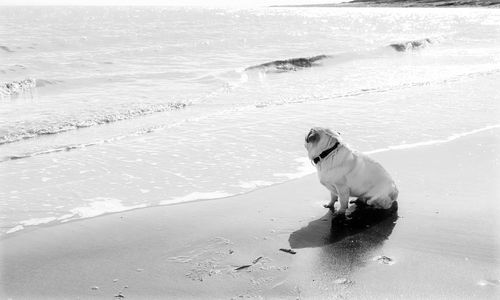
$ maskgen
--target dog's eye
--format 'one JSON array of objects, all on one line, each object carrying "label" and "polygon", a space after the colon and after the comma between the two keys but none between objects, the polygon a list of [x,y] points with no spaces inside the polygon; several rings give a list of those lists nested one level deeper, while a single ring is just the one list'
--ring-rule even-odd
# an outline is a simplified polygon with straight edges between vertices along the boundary
[{"label": "dog's eye", "polygon": [[317,140],[319,136],[316,132],[312,131],[306,136],[306,139],[305,139],[307,143],[316,141]]}]

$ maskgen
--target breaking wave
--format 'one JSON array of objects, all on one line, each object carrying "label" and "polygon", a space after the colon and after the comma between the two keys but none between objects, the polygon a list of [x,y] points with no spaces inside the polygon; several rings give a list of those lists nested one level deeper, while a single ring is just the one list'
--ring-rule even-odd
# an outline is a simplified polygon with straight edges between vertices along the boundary
[{"label": "breaking wave", "polygon": [[[339,55],[329,55],[323,54],[315,56],[302,58],[293,58],[282,60],[277,60],[253,66],[247,67],[244,71],[258,70],[262,70],[266,72],[277,73],[292,71],[296,71],[302,69],[321,65],[320,61],[327,59],[332,59]],[[424,48],[433,43],[432,39],[426,38],[425,39],[415,40],[391,44],[383,48],[388,47],[398,52],[405,52],[417,50]],[[358,57],[357,55],[353,55],[352,58]]]},{"label": "breaking wave", "polygon": [[39,136],[55,134],[67,131],[83,128],[125,120],[156,113],[180,109],[185,108],[188,104],[177,102],[174,103],[158,104],[140,107],[117,113],[101,115],[96,117],[82,120],[70,120],[55,124],[51,124],[41,127],[37,127],[18,129],[18,131],[9,133],[0,137],[0,145],[37,137]]},{"label": "breaking wave", "polygon": [[24,92],[29,91],[36,87],[37,83],[36,79],[31,78],[27,78],[27,79],[0,84],[0,95],[5,96],[19,95],[20,94]]},{"label": "breaking wave", "polygon": [[408,51],[415,50],[427,47],[430,44],[432,44],[432,41],[430,39],[426,38],[426,39],[411,41],[404,42],[400,43],[391,44],[388,46],[399,52],[404,52]]},{"label": "breaking wave", "polygon": [[[52,80],[29,78],[25,78],[27,79],[17,81],[13,81],[5,83],[0,83],[0,96],[16,96],[26,92],[29,92],[38,87],[42,87],[50,85],[57,84],[63,82],[60,80]],[[14,67],[25,69],[25,67],[21,65],[15,65]]]},{"label": "breaking wave", "polygon": [[281,72],[294,71],[300,68],[307,68],[316,65],[318,61],[325,59],[330,57],[327,55],[320,55],[307,58],[295,58],[283,60],[278,60],[246,68],[245,71],[249,70],[258,69],[268,69],[272,68],[277,72]]}]

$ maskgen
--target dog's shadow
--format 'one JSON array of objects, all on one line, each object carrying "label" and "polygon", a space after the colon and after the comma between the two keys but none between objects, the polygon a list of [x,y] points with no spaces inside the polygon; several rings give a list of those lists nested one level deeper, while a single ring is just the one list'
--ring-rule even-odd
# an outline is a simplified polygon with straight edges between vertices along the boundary
[{"label": "dog's shadow", "polygon": [[358,208],[347,218],[334,217],[330,211],[322,217],[309,223],[308,225],[292,233],[289,238],[290,247],[295,249],[315,247],[320,247],[337,243],[349,237],[360,242],[368,243],[373,247],[380,244],[384,241],[389,238],[396,224],[398,218],[397,209],[397,201],[392,208],[385,210],[366,207]]}]

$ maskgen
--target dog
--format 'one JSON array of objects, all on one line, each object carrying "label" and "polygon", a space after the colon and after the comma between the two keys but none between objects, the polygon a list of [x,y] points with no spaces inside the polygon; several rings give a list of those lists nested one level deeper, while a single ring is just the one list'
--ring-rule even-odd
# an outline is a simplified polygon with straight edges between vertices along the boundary
[{"label": "dog", "polygon": [[[309,158],[315,166],[317,170],[320,183],[326,187],[331,193],[331,200],[329,204],[324,206],[330,209],[336,215],[346,215],[349,202],[349,197],[357,197],[355,203],[359,206],[368,205],[375,208],[388,209],[392,208],[394,203],[397,205],[398,190],[394,181],[389,174],[380,164],[369,157],[361,153],[350,148],[342,139],[339,133],[326,128],[316,127],[310,130],[305,138],[305,148],[307,149]],[[335,212],[334,204],[338,200],[340,203],[340,208]]]}]

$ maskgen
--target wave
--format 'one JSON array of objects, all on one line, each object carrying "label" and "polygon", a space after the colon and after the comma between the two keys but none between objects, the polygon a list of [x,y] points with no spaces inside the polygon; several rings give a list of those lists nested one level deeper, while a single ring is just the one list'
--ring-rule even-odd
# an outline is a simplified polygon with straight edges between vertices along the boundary
[{"label": "wave", "polygon": [[[500,73],[500,69],[495,69],[484,72],[465,73],[455,77],[437,81],[429,81],[413,82],[400,85],[382,87],[378,88],[363,89],[343,94],[333,95],[326,97],[317,97],[313,98],[305,97],[299,97],[277,102],[263,102],[226,110],[221,110],[216,113],[221,114],[233,113],[236,111],[244,111],[248,109],[260,109],[272,106],[280,106],[284,105],[311,102],[330,101],[334,99],[353,97],[361,95],[365,95],[375,93],[380,93],[408,88],[433,84],[441,84],[449,82],[457,82],[464,78],[472,78],[482,76],[486,76]],[[128,136],[137,136],[176,126],[185,122],[191,122],[196,121],[193,119],[187,119],[182,122],[146,128],[125,136],[119,136],[104,140],[100,140],[89,143],[75,144],[71,144],[54,146],[50,148],[32,152],[0,157],[0,163],[6,161],[27,158],[35,156],[57,152],[70,151],[107,143],[122,139]],[[298,174],[274,174],[277,176],[291,177],[295,178]],[[204,117],[214,117],[212,113]],[[383,151],[379,149],[372,152],[375,153]],[[181,108],[187,106],[186,104],[180,104]],[[376,105],[380,102],[374,102],[370,105]],[[385,151],[390,149],[382,149]],[[197,122],[200,119],[196,118]],[[394,146],[397,148],[401,146]],[[1,137],[0,142],[1,145]]]},{"label": "wave", "polygon": [[12,160],[16,160],[26,158],[32,157],[40,155],[53,153],[85,148],[87,147],[105,143],[106,141],[102,141],[98,142],[83,144],[78,144],[59,146],[53,147],[49,149],[33,152],[7,156],[0,159],[0,162],[4,162]]},{"label": "wave", "polygon": [[6,52],[16,52],[10,49],[10,48],[6,46],[0,45],[0,49]]},{"label": "wave", "polygon": [[123,139],[130,136],[139,136],[143,134],[155,131],[155,128],[147,128],[149,129],[140,130],[128,135],[122,135],[114,137],[107,139],[98,140],[93,142],[76,144],[60,145],[53,146],[42,150],[30,152],[20,153],[22,154],[11,155],[0,158],[0,163],[8,161],[21,159],[33,157],[41,155],[50,154],[60,152],[65,152],[79,149],[83,149],[89,147],[109,143]]},{"label": "wave", "polygon": [[428,38],[425,39],[410,41],[399,43],[391,44],[388,46],[399,52],[406,52],[408,51],[420,49],[426,47],[430,44],[432,44],[432,41]]},{"label": "wave", "polygon": [[37,127],[22,129],[18,131],[6,134],[7,135],[0,136],[0,145],[37,137],[45,135],[50,135],[59,133],[93,126],[97,125],[106,124],[152,114],[162,112],[185,108],[188,104],[177,102],[174,103],[158,104],[130,109],[126,111],[103,115],[88,119],[80,120],[70,120],[53,125],[49,124],[41,127]]},{"label": "wave", "polygon": [[[28,78],[18,81],[13,81],[5,83],[0,83],[0,96],[16,96],[26,92],[29,92],[36,88],[62,83],[64,81],[58,80],[39,79],[33,78]],[[22,69],[26,69],[26,67],[22,65],[15,65],[14,68]],[[9,69],[14,71],[14,69]]]},{"label": "wave", "polygon": [[41,79],[37,79],[36,82],[36,87],[42,87],[50,85],[58,84],[64,82],[61,80],[51,80]]},{"label": "wave", "polygon": [[37,82],[36,79],[32,78],[27,78],[27,79],[0,84],[0,95],[5,96],[19,95],[20,94],[27,91],[30,91],[37,86]]},{"label": "wave", "polygon": [[25,66],[20,64],[17,64],[9,66],[4,66],[7,68],[3,69],[0,69],[0,73],[5,74],[9,73],[10,72],[17,72],[21,70],[25,70],[28,68]]},{"label": "wave", "polygon": [[[303,58],[294,58],[282,60],[277,60],[253,66],[247,67],[244,71],[258,70],[262,70],[266,72],[280,73],[282,72],[295,71],[306,68],[310,68],[316,66],[321,66],[320,61],[327,59],[332,59],[340,55],[330,55],[322,54],[320,55]],[[389,47],[398,52],[405,52],[422,49],[433,43],[432,39],[426,38],[424,39],[409,41],[391,44],[383,48]],[[352,60],[359,56],[359,52],[356,55],[352,54]],[[345,56],[345,54],[341,55]]]},{"label": "wave", "polygon": [[283,60],[278,60],[262,64],[249,67],[244,70],[246,71],[256,69],[273,69],[277,72],[281,72],[294,71],[301,68],[308,68],[318,64],[315,62],[331,57],[327,55],[319,55],[307,58],[295,58]]}]

